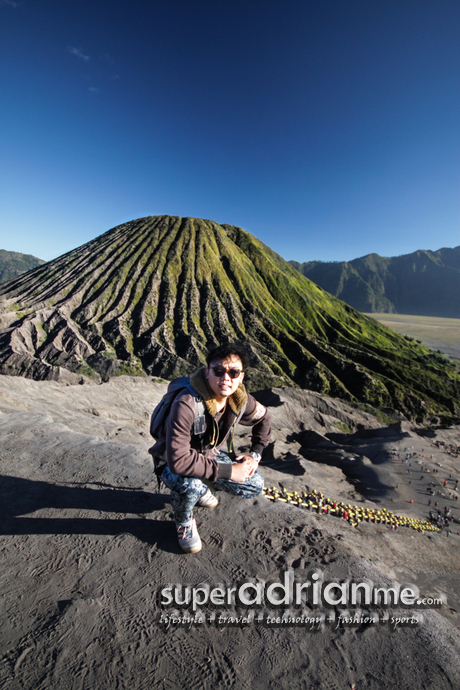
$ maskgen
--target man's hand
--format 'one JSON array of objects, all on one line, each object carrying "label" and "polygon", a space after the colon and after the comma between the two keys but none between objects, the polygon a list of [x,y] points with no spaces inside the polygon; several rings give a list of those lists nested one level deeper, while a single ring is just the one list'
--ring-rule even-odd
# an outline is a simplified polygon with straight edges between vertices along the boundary
[{"label": "man's hand", "polygon": [[231,480],[236,482],[243,483],[254,474],[258,466],[258,462],[252,457],[248,455],[239,455],[236,459],[236,464],[232,464],[231,476]]}]

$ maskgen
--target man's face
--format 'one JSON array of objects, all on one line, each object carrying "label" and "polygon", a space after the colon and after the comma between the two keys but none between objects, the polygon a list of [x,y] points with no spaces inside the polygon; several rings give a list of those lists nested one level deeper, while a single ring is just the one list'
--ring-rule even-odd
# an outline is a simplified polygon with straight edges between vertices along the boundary
[{"label": "man's face", "polygon": [[222,360],[218,360],[211,362],[210,366],[206,368],[206,378],[212,391],[215,395],[216,400],[222,402],[235,392],[244,377],[243,366],[240,358],[234,354]]}]

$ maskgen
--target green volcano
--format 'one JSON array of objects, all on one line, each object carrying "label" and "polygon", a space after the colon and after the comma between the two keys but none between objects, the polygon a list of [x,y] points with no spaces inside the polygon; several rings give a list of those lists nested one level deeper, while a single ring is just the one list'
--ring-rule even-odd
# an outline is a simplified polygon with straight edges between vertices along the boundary
[{"label": "green volcano", "polygon": [[257,239],[240,228],[199,219],[163,216],[144,218],[120,225],[81,247],[0,286],[0,373],[74,381],[83,376],[105,379],[118,373],[147,374],[169,378],[188,373],[203,362],[207,348],[227,340],[245,340],[254,356],[248,378],[252,389],[275,385],[295,385],[344,399],[366,402],[378,407],[389,406],[411,415],[424,417],[427,413],[457,414],[460,408],[459,379],[454,365],[442,356],[378,324],[318,287]]}]

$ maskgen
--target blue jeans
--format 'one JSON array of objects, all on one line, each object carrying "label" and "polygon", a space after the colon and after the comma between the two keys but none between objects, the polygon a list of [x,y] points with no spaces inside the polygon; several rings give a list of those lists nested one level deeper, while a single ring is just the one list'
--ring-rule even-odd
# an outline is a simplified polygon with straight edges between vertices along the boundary
[{"label": "blue jeans", "polygon": [[[187,525],[191,523],[192,519],[193,508],[201,497],[206,493],[208,487],[201,479],[173,474],[166,466],[160,478],[171,491],[171,501],[174,511],[174,517],[176,524]],[[233,481],[229,479],[218,479],[211,484],[212,488],[219,491],[223,491],[246,498],[253,498],[260,494],[264,485],[263,478],[257,471],[243,483]],[[227,452],[221,450],[216,457],[217,462],[233,464]]]}]

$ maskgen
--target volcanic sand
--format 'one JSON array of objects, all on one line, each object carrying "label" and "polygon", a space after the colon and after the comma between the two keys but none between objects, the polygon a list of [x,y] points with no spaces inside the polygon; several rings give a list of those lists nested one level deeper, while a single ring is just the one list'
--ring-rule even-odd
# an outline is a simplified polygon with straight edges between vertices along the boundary
[{"label": "volcanic sand", "polygon": [[[1,376],[0,380],[1,498],[1,580],[0,687],[5,688],[319,688],[457,688],[460,676],[459,525],[453,522],[449,532],[425,532],[364,523],[355,528],[343,519],[313,513],[282,502],[273,503],[262,496],[250,501],[219,493],[219,507],[194,511],[204,547],[200,554],[182,555],[177,545],[167,489],[158,491],[147,449],[151,444],[148,431],[149,414],[164,392],[167,384],[149,379],[122,377],[102,385],[73,386]],[[315,489],[336,500],[423,519],[428,515],[426,484],[434,480],[440,510],[446,505],[458,516],[457,504],[449,496],[459,472],[459,460],[433,445],[437,441],[460,444],[460,428],[435,429],[426,433],[404,421],[389,427],[339,402],[301,391],[284,388],[261,393],[259,397],[269,405],[273,420],[273,443],[266,452],[261,470],[268,486],[284,486],[288,490]],[[296,582],[306,583],[314,570],[326,581],[371,582],[382,587],[416,584],[423,596],[443,599],[441,607],[407,608],[363,607],[363,615],[376,615],[376,623],[339,624],[340,607],[275,607],[269,602],[260,608],[252,607],[254,621],[231,625],[218,616],[247,617],[249,608],[239,605],[203,606],[206,623],[161,625],[159,617],[177,611],[185,621],[186,606],[162,607],[159,592],[168,585],[233,586],[245,582],[282,582],[291,567]],[[323,612],[335,622],[276,626],[256,618],[285,613],[313,618]],[[418,624],[391,626],[391,618],[416,617]],[[237,448],[247,448],[246,430],[241,427],[236,437]]]}]

